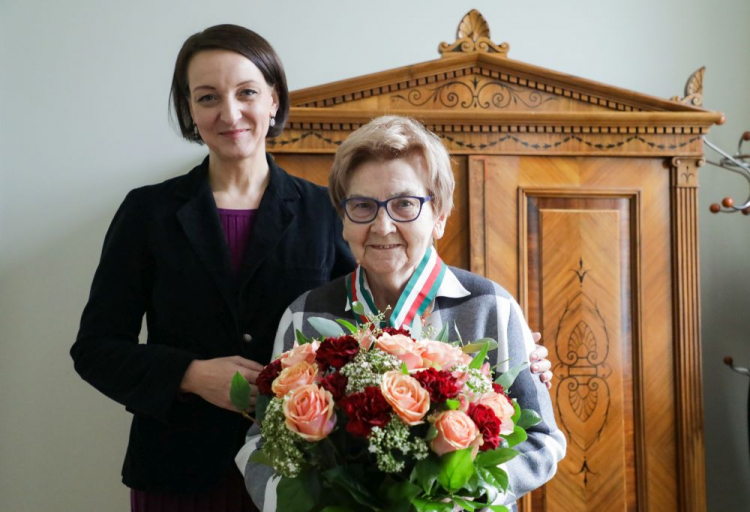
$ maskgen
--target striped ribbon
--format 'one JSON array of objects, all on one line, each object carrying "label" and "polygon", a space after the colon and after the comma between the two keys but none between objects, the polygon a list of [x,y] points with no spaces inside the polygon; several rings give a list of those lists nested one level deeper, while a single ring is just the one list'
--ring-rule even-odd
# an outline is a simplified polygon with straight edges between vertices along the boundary
[{"label": "striped ribbon", "polygon": [[[429,246],[425,254],[407,284],[389,318],[388,325],[395,328],[403,326],[410,327],[415,317],[422,315],[433,301],[442,282],[447,268],[433,247]],[[365,315],[354,314],[356,320],[363,323],[368,321],[367,316],[373,316],[378,313],[363,270],[359,264],[346,282],[347,292],[350,303],[360,302],[365,310]]]}]

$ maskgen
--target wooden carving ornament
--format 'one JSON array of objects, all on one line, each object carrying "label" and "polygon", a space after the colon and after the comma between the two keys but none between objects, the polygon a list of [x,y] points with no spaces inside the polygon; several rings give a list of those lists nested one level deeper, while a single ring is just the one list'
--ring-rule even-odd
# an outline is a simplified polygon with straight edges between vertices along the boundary
[{"label": "wooden carving ornament", "polygon": [[498,45],[491,41],[488,23],[478,10],[473,9],[464,16],[459,25],[457,31],[455,43],[441,43],[439,46],[439,53],[444,57],[457,54],[466,53],[481,52],[495,54],[506,57],[510,47],[508,43],[503,43]]}]

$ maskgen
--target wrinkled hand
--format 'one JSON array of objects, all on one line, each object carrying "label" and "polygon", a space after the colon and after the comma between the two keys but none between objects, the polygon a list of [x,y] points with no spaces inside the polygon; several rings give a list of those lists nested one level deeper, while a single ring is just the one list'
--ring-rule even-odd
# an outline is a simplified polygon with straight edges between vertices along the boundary
[{"label": "wrinkled hand", "polygon": [[[549,390],[551,388],[553,375],[551,371],[551,362],[546,359],[548,355],[548,351],[546,347],[542,345],[538,345],[529,355],[531,363],[531,372],[535,374],[540,374],[540,379],[546,386]],[[535,332],[531,334],[535,343],[538,343],[541,338],[541,333]]]},{"label": "wrinkled hand", "polygon": [[213,405],[237,412],[230,400],[230,393],[231,381],[236,371],[241,374],[250,382],[251,394],[251,405],[253,409],[258,393],[258,389],[255,383],[263,367],[260,363],[237,356],[218,358],[207,360],[196,360],[191,363],[183,377],[180,387],[181,391],[196,394]]}]

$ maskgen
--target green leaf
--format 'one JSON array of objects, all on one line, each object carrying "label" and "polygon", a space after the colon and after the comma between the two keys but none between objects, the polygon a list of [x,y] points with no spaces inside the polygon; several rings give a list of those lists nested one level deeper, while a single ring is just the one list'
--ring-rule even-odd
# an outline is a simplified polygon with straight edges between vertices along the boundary
[{"label": "green leaf", "polygon": [[336,338],[345,334],[343,330],[339,324],[332,320],[320,317],[312,317],[307,320],[315,330],[316,329],[321,336],[326,337],[332,337]]},{"label": "green leaf", "polygon": [[354,510],[348,507],[342,506],[326,506],[325,508],[320,511],[323,512],[355,512]]},{"label": "green leaf", "polygon": [[523,409],[521,413],[520,417],[516,423],[516,425],[526,430],[527,429],[541,422],[541,418],[539,414],[535,411],[530,409]]},{"label": "green leaf", "polygon": [[316,472],[309,470],[305,470],[298,477],[290,478],[282,476],[278,484],[277,491],[277,509],[287,512],[309,512],[313,510],[320,499],[321,485]]},{"label": "green leaf", "polygon": [[273,467],[272,459],[261,449],[253,452],[248,460],[257,464],[260,464],[268,466]]},{"label": "green leaf", "polygon": [[453,504],[449,502],[445,502],[418,497],[412,501],[412,504],[418,512],[451,512],[453,509]]},{"label": "green leaf", "polygon": [[422,334],[422,324],[420,315],[415,315],[415,316],[410,327],[410,334],[412,338],[418,341],[421,340]]},{"label": "green leaf", "polygon": [[472,360],[468,367],[471,369],[480,369],[484,363],[489,349],[490,345],[489,341],[485,341],[481,349]]},{"label": "green leaf", "polygon": [[460,406],[460,401],[455,399],[447,399],[445,403],[449,410],[455,410],[459,408]]},{"label": "green leaf", "polygon": [[528,364],[526,361],[512,368],[500,375],[495,381],[503,387],[506,392],[509,390],[516,379],[518,375]]},{"label": "green leaf", "polygon": [[514,408],[514,413],[511,419],[515,426],[519,420],[522,412],[520,406],[517,401],[516,399],[512,399],[512,404]]},{"label": "green leaf", "polygon": [[446,343],[449,341],[448,326],[448,324],[445,324],[437,335],[434,341],[438,341]]},{"label": "green leaf", "polygon": [[510,512],[508,508],[506,506],[502,505],[491,505],[487,507],[493,512]]},{"label": "green leaf", "polygon": [[[365,506],[377,509],[381,506],[379,502],[361,482],[347,470],[347,468],[342,466],[338,466],[324,472],[323,474],[328,481],[336,485],[349,493],[354,500]],[[278,507],[279,510],[286,510],[281,507]]]},{"label": "green leaf", "polygon": [[390,505],[387,510],[390,512],[409,512],[412,500],[421,493],[422,489],[418,486],[407,480],[405,481],[396,483],[387,487],[385,494]]},{"label": "green leaf", "polygon": [[260,423],[264,421],[266,413],[267,408],[270,402],[273,397],[267,395],[259,395],[256,399],[255,415],[255,419]]},{"label": "green leaf", "polygon": [[495,480],[496,484],[503,492],[507,491],[509,483],[509,478],[507,472],[503,469],[499,467],[490,467],[484,468]]},{"label": "green leaf", "polygon": [[295,334],[298,345],[303,345],[309,343],[311,343],[313,340],[305,336],[300,330],[296,329],[295,330]]},{"label": "green leaf", "polygon": [[489,343],[489,350],[497,349],[498,345],[496,341],[490,338],[483,338],[481,339],[463,346],[460,348],[463,352],[468,354],[476,352],[483,348],[486,343]]},{"label": "green leaf", "polygon": [[448,453],[440,457],[440,472],[438,476],[438,481],[443,488],[450,493],[454,493],[460,490],[464,485],[475,473],[475,469],[472,458],[472,453],[473,447],[468,448]]},{"label": "green leaf", "polygon": [[405,362],[402,362],[401,369],[402,373],[406,375],[410,374],[409,373],[408,367]]},{"label": "green leaf", "polygon": [[484,506],[480,503],[475,503],[471,501],[465,499],[458,496],[453,496],[452,498],[454,503],[462,507],[464,510],[473,511]]},{"label": "green leaf", "polygon": [[249,382],[239,372],[235,372],[231,382],[230,393],[230,400],[236,409],[241,412],[245,412],[249,410],[250,406],[250,399],[251,391]]},{"label": "green leaf", "polygon": [[365,316],[366,312],[364,307],[360,302],[356,301],[352,303],[351,307],[353,311],[357,314],[361,316]]},{"label": "green leaf", "polygon": [[418,484],[423,489],[425,494],[430,495],[440,472],[440,464],[438,459],[434,454],[430,454],[427,458],[418,461],[413,470],[410,480]]},{"label": "green leaf", "polygon": [[457,326],[456,322],[454,320],[454,330],[455,330],[460,344],[463,345],[463,340]]},{"label": "green leaf", "polygon": [[359,331],[355,325],[348,321],[343,319],[336,319],[336,322],[341,325],[345,327],[350,333],[351,334],[355,334]]},{"label": "green leaf", "polygon": [[528,436],[525,430],[515,425],[513,433],[504,437],[507,441],[509,446],[512,447],[517,445],[527,440]]},{"label": "green leaf", "polygon": [[497,497],[500,491],[498,483],[492,474],[485,468],[477,468],[477,473],[479,477],[479,487],[485,491],[486,499],[487,503],[492,503]]},{"label": "green leaf", "polygon": [[427,442],[431,441],[436,437],[438,433],[437,429],[434,424],[431,424],[426,435],[425,439]]},{"label": "green leaf", "polygon": [[496,467],[514,458],[519,452],[510,448],[496,448],[496,449],[483,452],[480,452],[475,459],[475,464],[479,467]]}]

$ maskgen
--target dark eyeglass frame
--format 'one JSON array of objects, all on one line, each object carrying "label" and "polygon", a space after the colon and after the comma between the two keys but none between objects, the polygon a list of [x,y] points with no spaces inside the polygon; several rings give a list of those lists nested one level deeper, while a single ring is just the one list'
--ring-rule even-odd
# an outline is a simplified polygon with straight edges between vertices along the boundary
[{"label": "dark eyeglass frame", "polygon": [[[351,222],[359,224],[367,224],[372,222],[378,217],[380,209],[384,208],[387,214],[394,222],[403,223],[408,223],[417,220],[421,214],[425,202],[430,202],[433,198],[432,196],[422,196],[400,195],[381,201],[374,198],[361,196],[353,197],[340,201],[340,205],[342,210]],[[387,206],[388,203],[397,199],[414,199],[418,200],[420,204],[418,212],[414,218],[410,220],[403,220],[395,219],[391,214]],[[351,201],[361,201],[366,200],[371,201],[377,204],[377,208],[374,215],[371,219],[365,221],[353,219],[347,210],[346,204]]]}]

